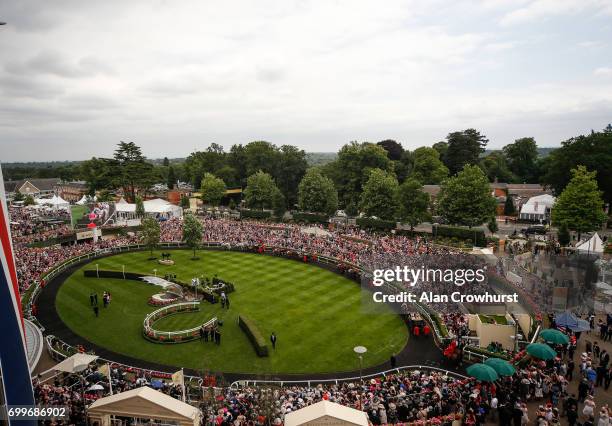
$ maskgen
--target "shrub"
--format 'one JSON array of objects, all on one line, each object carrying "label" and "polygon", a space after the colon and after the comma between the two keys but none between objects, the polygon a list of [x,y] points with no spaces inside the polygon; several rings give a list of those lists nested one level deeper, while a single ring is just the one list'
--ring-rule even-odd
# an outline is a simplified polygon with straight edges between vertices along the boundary
[{"label": "shrub", "polygon": [[270,211],[258,210],[250,210],[244,209],[240,211],[241,215],[242,218],[263,219],[267,219],[271,217],[271,213]]},{"label": "shrub", "polygon": [[259,330],[253,322],[248,318],[240,314],[238,319],[240,328],[244,331],[251,342],[258,356],[263,357],[267,357],[269,353],[268,350],[267,342]]},{"label": "shrub", "polygon": [[297,222],[308,223],[325,224],[329,223],[329,218],[325,215],[318,214],[312,213],[298,212],[292,214],[293,220]]},{"label": "shrub", "polygon": [[370,218],[359,218],[355,221],[359,227],[363,229],[367,229],[377,231],[388,231],[392,230],[396,228],[396,222],[394,221],[385,220]]},{"label": "shrub", "polygon": [[483,231],[479,229],[472,229],[460,227],[434,225],[433,231],[436,236],[443,237],[448,237],[452,239],[456,238],[463,240],[468,240],[472,241],[476,245],[482,247],[486,246],[486,240],[485,235]]}]

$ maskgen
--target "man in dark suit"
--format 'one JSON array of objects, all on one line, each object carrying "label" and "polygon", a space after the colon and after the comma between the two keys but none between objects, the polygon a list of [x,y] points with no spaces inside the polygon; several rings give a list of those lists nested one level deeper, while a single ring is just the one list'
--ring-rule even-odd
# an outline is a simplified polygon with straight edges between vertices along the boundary
[{"label": "man in dark suit", "polygon": [[270,340],[272,344],[273,348],[274,349],[275,349],[277,338],[277,337],[273,331],[270,337]]}]

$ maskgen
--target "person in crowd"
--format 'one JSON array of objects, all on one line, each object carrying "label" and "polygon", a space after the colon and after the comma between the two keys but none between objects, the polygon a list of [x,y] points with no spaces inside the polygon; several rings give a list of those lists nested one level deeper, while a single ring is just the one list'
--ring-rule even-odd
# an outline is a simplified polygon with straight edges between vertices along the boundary
[{"label": "person in crowd", "polygon": [[275,333],[276,332],[272,332],[271,337],[270,335],[270,340],[272,344],[273,349],[277,348],[276,347],[277,337]]}]

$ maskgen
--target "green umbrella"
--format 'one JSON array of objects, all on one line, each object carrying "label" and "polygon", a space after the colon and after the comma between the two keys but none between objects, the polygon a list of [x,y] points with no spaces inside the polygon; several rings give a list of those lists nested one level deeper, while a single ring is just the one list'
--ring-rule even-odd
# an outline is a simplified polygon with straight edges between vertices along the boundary
[{"label": "green umbrella", "polygon": [[492,382],[498,379],[499,377],[498,373],[491,367],[487,365],[482,363],[478,363],[471,366],[467,368],[467,372],[470,376],[475,378],[478,380],[488,382]]},{"label": "green umbrella", "polygon": [[526,350],[528,354],[532,355],[532,356],[543,360],[547,360],[555,358],[557,354],[551,347],[546,344],[542,343],[533,343],[528,345]]},{"label": "green umbrella", "polygon": [[567,335],[556,329],[546,329],[541,331],[539,336],[546,342],[550,342],[556,344],[566,344],[569,342],[569,338]]},{"label": "green umbrella", "polygon": [[514,374],[516,370],[508,361],[498,358],[489,358],[483,363],[493,368],[500,376],[510,376]]}]

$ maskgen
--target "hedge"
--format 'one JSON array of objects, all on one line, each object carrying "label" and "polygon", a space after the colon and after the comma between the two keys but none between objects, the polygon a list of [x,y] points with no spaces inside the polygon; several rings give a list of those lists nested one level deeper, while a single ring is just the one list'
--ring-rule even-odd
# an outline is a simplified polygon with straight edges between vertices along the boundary
[{"label": "hedge", "polygon": [[268,349],[267,342],[264,338],[259,330],[253,322],[248,318],[240,314],[238,318],[240,328],[244,331],[251,342],[256,352],[259,357],[267,357],[269,354]]},{"label": "hedge", "polygon": [[125,279],[134,280],[138,280],[140,281],[144,274],[140,274],[129,272],[124,273],[120,271],[98,270],[100,271],[92,270],[84,270],[84,277],[105,278]]},{"label": "hedge", "polygon": [[486,240],[485,235],[483,230],[477,229],[472,229],[460,227],[446,226],[438,225],[434,225],[432,231],[436,236],[453,238],[457,238],[463,240],[471,240],[474,245],[482,247],[486,246]]},{"label": "hedge", "polygon": [[391,221],[379,219],[369,218],[357,218],[356,222],[359,227],[363,229],[368,229],[377,231],[387,231],[395,229],[397,225],[395,221]]},{"label": "hedge", "polygon": [[243,218],[263,219],[267,219],[271,217],[271,213],[270,211],[258,210],[240,210],[241,216]]},{"label": "hedge", "polygon": [[325,215],[321,214],[311,213],[300,212],[292,213],[293,220],[297,222],[308,223],[325,224],[329,224],[329,217]]}]

